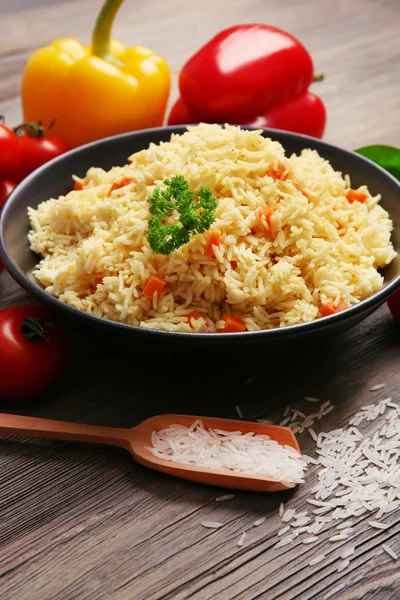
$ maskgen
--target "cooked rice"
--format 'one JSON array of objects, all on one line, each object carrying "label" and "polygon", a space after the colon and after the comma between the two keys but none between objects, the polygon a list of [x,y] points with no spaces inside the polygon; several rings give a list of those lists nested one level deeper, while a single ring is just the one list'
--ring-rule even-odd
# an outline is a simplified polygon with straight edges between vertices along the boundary
[{"label": "cooked rice", "polygon": [[[97,316],[142,327],[185,332],[216,332],[223,326],[222,315],[230,311],[242,319],[248,331],[298,324],[319,317],[321,305],[342,300],[349,306],[357,303],[382,287],[383,279],[377,269],[389,264],[396,255],[390,241],[392,223],[387,212],[379,205],[380,196],[371,197],[366,186],[360,188],[369,195],[366,201],[349,203],[345,196],[348,181],[315,151],[308,149],[287,158],[280,143],[263,137],[260,131],[245,131],[238,127],[201,124],[180,135],[172,135],[170,142],[154,144],[130,157],[128,165],[107,171],[92,167],[84,178],[85,189],[43,202],[36,209],[28,208],[31,227],[29,238],[31,249],[43,256],[34,273],[49,294],[72,306]],[[212,257],[204,255],[208,232],[195,235],[190,242],[166,257],[153,252],[145,236],[150,216],[147,199],[156,187],[163,187],[163,179],[181,174],[195,193],[202,185],[209,186],[218,201],[215,223],[210,228],[221,231],[221,244]],[[146,298],[141,292],[152,272],[161,276],[168,282],[160,297]],[[270,229],[255,234],[259,208],[267,206],[273,210]],[[266,175],[269,166],[275,167],[281,162],[289,175],[285,182]],[[109,193],[112,185],[124,178],[130,178],[133,183]],[[188,315],[195,308],[202,317],[188,322]]]}]

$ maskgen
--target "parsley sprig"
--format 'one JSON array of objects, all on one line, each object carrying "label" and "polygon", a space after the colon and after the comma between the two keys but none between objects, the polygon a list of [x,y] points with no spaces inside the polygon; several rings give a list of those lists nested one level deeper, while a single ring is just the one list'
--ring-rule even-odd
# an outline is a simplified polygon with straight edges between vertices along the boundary
[{"label": "parsley sprig", "polygon": [[[215,210],[217,206],[217,202],[210,189],[204,186],[200,188],[197,196],[190,191],[188,182],[180,175],[164,180],[165,189],[156,188],[148,200],[150,211],[153,215],[148,224],[147,238],[151,248],[157,253],[167,255],[176,249],[189,242],[192,235],[196,233],[202,233],[207,230],[215,220]],[[164,224],[164,219],[174,213],[176,210],[179,215],[179,224],[174,225]]]}]

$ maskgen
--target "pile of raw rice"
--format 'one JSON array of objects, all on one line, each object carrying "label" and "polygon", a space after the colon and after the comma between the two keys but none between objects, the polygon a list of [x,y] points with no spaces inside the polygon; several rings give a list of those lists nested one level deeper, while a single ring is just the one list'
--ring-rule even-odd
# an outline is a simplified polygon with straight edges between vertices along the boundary
[{"label": "pile of raw rice", "polygon": [[[279,143],[263,137],[260,131],[245,131],[238,127],[201,124],[180,136],[173,135],[170,142],[154,145],[131,156],[129,164],[106,171],[92,167],[81,181],[85,188],[42,203],[36,209],[29,208],[31,249],[43,257],[34,273],[48,293],[79,309],[101,317],[144,327],[176,331],[217,331],[223,327],[222,314],[232,313],[243,320],[248,331],[295,324],[319,318],[321,307],[330,303],[353,305],[381,288],[383,280],[377,269],[389,264],[396,255],[390,241],[392,223],[387,213],[379,204],[380,196],[371,197],[365,185],[359,189],[367,195],[365,202],[349,202],[345,194],[351,182],[310,148],[288,158]],[[163,187],[163,179],[181,174],[195,193],[203,185],[209,187],[218,200],[215,223],[210,227],[221,232],[220,246],[213,246],[215,256],[206,256],[205,249],[209,232],[195,235],[189,243],[167,256],[154,254],[145,236],[150,216],[147,199],[156,187]],[[148,298],[143,295],[143,289],[151,273],[161,276],[167,283],[161,295]],[[273,210],[272,218],[259,229],[259,211],[263,206]],[[113,184],[119,184],[123,179],[132,180],[127,185],[110,191]],[[202,316],[189,322],[188,315],[195,309]],[[285,171],[276,176],[283,165]]]},{"label": "pile of raw rice", "polygon": [[220,470],[230,470],[236,473],[243,473],[267,477],[273,480],[284,482],[290,487],[304,481],[304,471],[307,464],[296,449],[287,445],[282,445],[265,434],[243,433],[239,431],[233,431],[205,428],[201,420],[197,420],[189,427],[179,424],[174,424],[165,429],[153,432],[151,440],[152,446],[145,448],[158,458],[179,463]]},{"label": "pile of raw rice", "polygon": [[[299,434],[308,432],[315,443],[313,457],[303,454],[303,463],[308,463],[313,473],[309,473],[308,478],[317,476],[317,480],[307,492],[306,504],[300,500],[300,505],[295,496],[289,501],[290,507],[282,503],[279,507],[279,516],[282,522],[274,548],[283,553],[293,545],[299,553],[301,543],[313,550],[313,557],[308,564],[312,566],[325,562],[330,565],[338,560],[337,571],[341,572],[349,567],[352,560],[365,552],[365,530],[369,531],[369,539],[377,536],[397,523],[390,515],[397,513],[400,507],[400,404],[390,397],[362,406],[343,427],[327,432],[321,432],[317,435],[313,427],[335,408],[329,401],[323,402],[317,398],[305,397],[305,401],[318,407],[317,412],[306,414],[298,408],[286,407],[281,425],[287,426]],[[260,517],[240,535],[236,543],[239,548],[243,546],[253,527],[258,527],[266,522],[266,517]],[[396,562],[399,557],[392,544],[382,543],[380,548]],[[222,521],[203,521],[202,526],[211,530],[225,527]],[[233,499],[236,495],[230,492],[214,499],[221,502]],[[385,389],[385,384],[377,384],[370,388],[371,393]],[[370,427],[368,435],[363,429],[368,423]],[[256,419],[262,423],[272,423],[263,419]],[[385,540],[394,539],[394,533]]]}]

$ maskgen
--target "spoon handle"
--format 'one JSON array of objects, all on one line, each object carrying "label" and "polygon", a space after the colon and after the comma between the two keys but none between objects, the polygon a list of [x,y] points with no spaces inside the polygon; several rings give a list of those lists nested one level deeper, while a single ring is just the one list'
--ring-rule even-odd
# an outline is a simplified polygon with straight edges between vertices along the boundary
[{"label": "spoon handle", "polygon": [[0,435],[9,436],[16,436],[32,438],[53,439],[98,443],[119,446],[127,449],[129,447],[127,442],[129,435],[129,430],[121,428],[105,427],[74,423],[40,418],[0,413]]}]

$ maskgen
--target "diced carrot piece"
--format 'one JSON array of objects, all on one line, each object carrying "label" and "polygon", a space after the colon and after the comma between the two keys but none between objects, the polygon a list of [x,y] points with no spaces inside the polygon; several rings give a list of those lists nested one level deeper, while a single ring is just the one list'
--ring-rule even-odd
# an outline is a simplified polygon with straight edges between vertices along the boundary
[{"label": "diced carrot piece", "polygon": [[85,189],[84,185],[83,183],[79,181],[75,181],[74,183],[73,190],[78,191]]},{"label": "diced carrot piece", "polygon": [[257,228],[260,230],[265,230],[266,228],[263,221],[263,217],[264,217],[267,224],[270,230],[271,226],[271,218],[274,213],[273,210],[268,207],[262,207],[264,208],[260,208],[257,212]]},{"label": "diced carrot piece", "polygon": [[194,310],[188,314],[186,315],[188,320],[188,324],[192,327],[193,327],[192,323],[192,319],[197,320],[201,318],[202,318],[202,316],[198,311]]},{"label": "diced carrot piece", "polygon": [[124,178],[118,182],[113,183],[108,193],[108,196],[110,196],[113,191],[117,189],[119,189],[128,185],[131,183],[132,183],[132,179],[128,178]]},{"label": "diced carrot piece", "polygon": [[143,294],[147,297],[152,298],[154,293],[157,292],[158,296],[161,294],[166,285],[166,280],[161,277],[155,274],[151,274],[143,290]]},{"label": "diced carrot piece", "polygon": [[206,247],[206,251],[205,252],[207,256],[215,256],[213,248],[213,246],[215,246],[219,247],[220,245],[221,232],[218,230],[212,230],[209,235]]},{"label": "diced carrot piece", "polygon": [[236,261],[231,261],[230,263],[231,265],[231,267],[234,271],[238,266],[238,262]]},{"label": "diced carrot piece", "polygon": [[347,200],[351,203],[355,201],[362,203],[368,198],[368,195],[364,192],[360,192],[359,190],[355,190],[351,188],[349,188],[345,193]]},{"label": "diced carrot piece", "polygon": [[266,173],[266,175],[267,175],[275,179],[281,180],[284,181],[287,179],[288,175],[287,170],[284,164],[280,163],[278,163],[276,167],[270,165]]},{"label": "diced carrot piece", "polygon": [[94,287],[96,287],[101,284],[103,283],[103,278],[101,277],[94,279],[93,284]]},{"label": "diced carrot piece", "polygon": [[338,305],[336,306],[333,301],[325,305],[321,306],[320,311],[321,315],[324,316],[328,316],[336,313],[346,309],[347,308],[348,308],[346,303],[341,299],[340,298]]},{"label": "diced carrot piece", "polygon": [[221,317],[225,324],[223,329],[219,330],[225,333],[238,332],[242,332],[246,330],[246,327],[244,323],[241,319],[236,317],[231,314],[227,313]]}]

